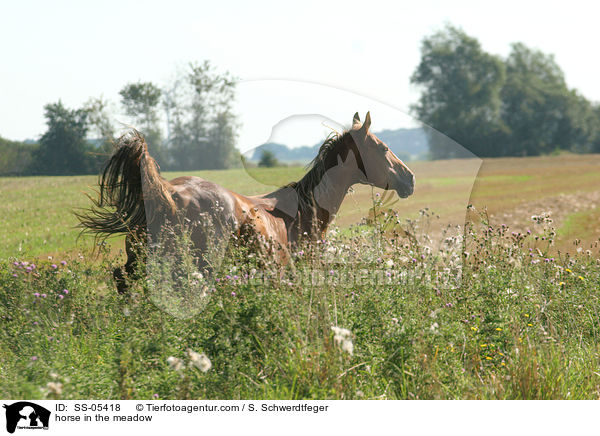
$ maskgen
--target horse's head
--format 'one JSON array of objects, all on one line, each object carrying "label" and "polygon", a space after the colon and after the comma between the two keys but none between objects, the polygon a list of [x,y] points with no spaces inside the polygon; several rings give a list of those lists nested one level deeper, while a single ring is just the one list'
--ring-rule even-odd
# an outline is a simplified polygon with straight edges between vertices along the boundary
[{"label": "horse's head", "polygon": [[405,198],[411,195],[414,190],[415,177],[413,173],[390,149],[386,144],[370,131],[371,120],[370,111],[366,113],[365,121],[361,123],[358,113],[354,115],[352,127],[350,133],[358,152],[356,157],[357,163],[361,171],[358,182],[371,185],[387,190],[395,190],[400,197]]}]

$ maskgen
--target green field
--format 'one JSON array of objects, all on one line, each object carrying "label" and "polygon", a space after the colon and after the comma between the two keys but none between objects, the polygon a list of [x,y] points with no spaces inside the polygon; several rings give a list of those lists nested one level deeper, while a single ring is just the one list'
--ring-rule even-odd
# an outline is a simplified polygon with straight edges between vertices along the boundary
[{"label": "green field", "polygon": [[[7,398],[118,398],[131,399],[240,398],[429,399],[433,398],[598,399],[600,390],[599,299],[600,282],[599,239],[600,155],[485,160],[475,179],[479,164],[471,161],[420,162],[411,165],[418,179],[414,196],[406,200],[375,196],[369,187],[359,187],[347,198],[326,243],[296,250],[293,270],[279,271],[276,265],[259,263],[251,254],[237,248],[227,257],[207,297],[201,297],[196,279],[159,276],[172,288],[167,296],[143,279],[132,280],[132,294],[118,296],[110,272],[122,262],[122,238],[94,251],[90,237],[79,237],[71,210],[90,205],[84,193],[92,193],[96,177],[0,178],[0,318],[0,396]],[[277,168],[242,170],[200,172],[196,174],[244,194],[258,194],[302,176],[303,168]],[[352,226],[368,215],[375,202],[377,212],[368,225]],[[531,216],[550,211],[552,221],[533,223]],[[475,206],[469,209],[465,246],[461,243],[467,204]],[[212,364],[209,370],[196,355],[187,350],[205,354]],[[443,233],[447,224],[461,224],[461,229]],[[438,251],[428,239],[445,241]],[[418,240],[402,238],[408,229]],[[306,280],[313,273],[322,280]]]}]

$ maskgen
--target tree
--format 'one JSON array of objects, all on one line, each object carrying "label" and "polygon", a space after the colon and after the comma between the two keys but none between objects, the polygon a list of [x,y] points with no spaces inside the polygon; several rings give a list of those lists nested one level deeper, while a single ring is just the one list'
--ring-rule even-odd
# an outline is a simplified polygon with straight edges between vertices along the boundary
[{"label": "tree", "polygon": [[93,159],[90,154],[91,148],[86,141],[86,136],[88,127],[87,120],[87,113],[84,109],[73,110],[67,109],[59,99],[58,103],[48,104],[44,107],[48,129],[41,138],[39,147],[34,155],[33,170],[36,174],[57,175],[88,174],[94,170]]},{"label": "tree", "polygon": [[229,168],[236,163],[237,152],[235,146],[237,124],[231,108],[235,93],[235,82],[227,73],[223,74],[216,73],[208,61],[198,64],[191,63],[186,73],[175,81],[166,94],[165,107],[169,121],[170,146],[176,168],[184,170],[211,169]]},{"label": "tree", "polygon": [[168,165],[168,156],[162,144],[162,133],[159,125],[160,119],[158,112],[162,95],[162,90],[157,86],[150,82],[128,83],[119,93],[121,97],[121,103],[125,110],[126,114],[132,117],[137,128],[142,132],[147,143],[152,151],[153,156],[162,167]]},{"label": "tree", "polygon": [[[411,82],[424,88],[419,102],[413,108],[419,119],[448,136],[470,151],[481,156],[493,155],[500,138],[508,132],[500,117],[501,100],[500,92],[505,76],[505,70],[501,59],[484,52],[476,39],[470,37],[458,28],[447,26],[444,30],[424,39],[421,46],[421,61],[411,78]],[[469,156],[465,151],[455,147],[449,148],[450,142],[442,139],[442,135],[429,135],[430,151],[433,158],[448,158]]]},{"label": "tree", "polygon": [[505,63],[507,76],[501,92],[502,104],[502,118],[511,133],[504,146],[503,155],[536,155],[552,151],[557,148],[569,149],[570,122],[566,121],[570,105],[573,112],[579,103],[576,96],[570,94],[564,79],[563,72],[554,60],[553,56],[531,49],[520,43],[512,44],[512,49]]},{"label": "tree", "polygon": [[112,117],[108,110],[109,103],[101,97],[97,98],[90,98],[84,105],[83,109],[87,114],[88,135],[94,142],[97,148],[95,155],[95,166],[97,170],[101,169],[106,160],[112,153],[116,135],[115,128],[112,122]]},{"label": "tree", "polygon": [[260,167],[269,167],[267,168],[278,166],[279,163],[273,152],[269,150],[263,150],[258,165]]}]

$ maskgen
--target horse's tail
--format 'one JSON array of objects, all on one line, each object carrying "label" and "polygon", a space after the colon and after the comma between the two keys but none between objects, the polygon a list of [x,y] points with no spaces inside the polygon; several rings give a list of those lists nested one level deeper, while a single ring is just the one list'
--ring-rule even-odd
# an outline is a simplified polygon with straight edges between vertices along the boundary
[{"label": "horse's tail", "polygon": [[84,231],[92,233],[99,237],[106,237],[113,234],[134,232],[138,229],[143,231],[148,219],[152,221],[160,214],[174,215],[176,211],[176,207],[171,195],[173,191],[172,185],[160,175],[158,166],[153,158],[149,155],[147,144],[142,136],[136,129],[121,136],[116,143],[116,149],[100,176],[99,185],[99,199],[93,199],[93,207],[86,212],[76,214]]}]

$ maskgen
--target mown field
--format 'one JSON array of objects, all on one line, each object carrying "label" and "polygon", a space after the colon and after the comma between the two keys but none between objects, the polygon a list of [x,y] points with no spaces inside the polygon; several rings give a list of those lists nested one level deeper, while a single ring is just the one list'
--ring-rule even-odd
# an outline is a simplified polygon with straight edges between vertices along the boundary
[{"label": "mown field", "polygon": [[[299,247],[294,256],[294,269],[280,273],[274,265],[257,263],[249,253],[234,251],[223,263],[218,282],[198,285],[195,276],[175,287],[172,302],[182,310],[161,310],[156,292],[143,278],[132,283],[133,291],[129,296],[117,296],[110,270],[122,262],[122,238],[94,250],[93,241],[79,235],[71,210],[89,205],[84,193],[91,193],[96,177],[0,178],[0,269],[0,396],[7,398],[408,398],[596,398],[600,397],[599,318],[600,265],[598,260],[600,156],[568,156],[487,160],[483,162],[467,161],[422,162],[411,165],[418,179],[414,196],[406,200],[380,195],[366,187],[357,187],[347,199],[327,240],[315,247]],[[197,174],[239,192],[255,195],[302,176],[302,167],[202,172]],[[189,289],[209,289],[207,297],[190,296]],[[415,238],[405,238],[407,229]]]}]

